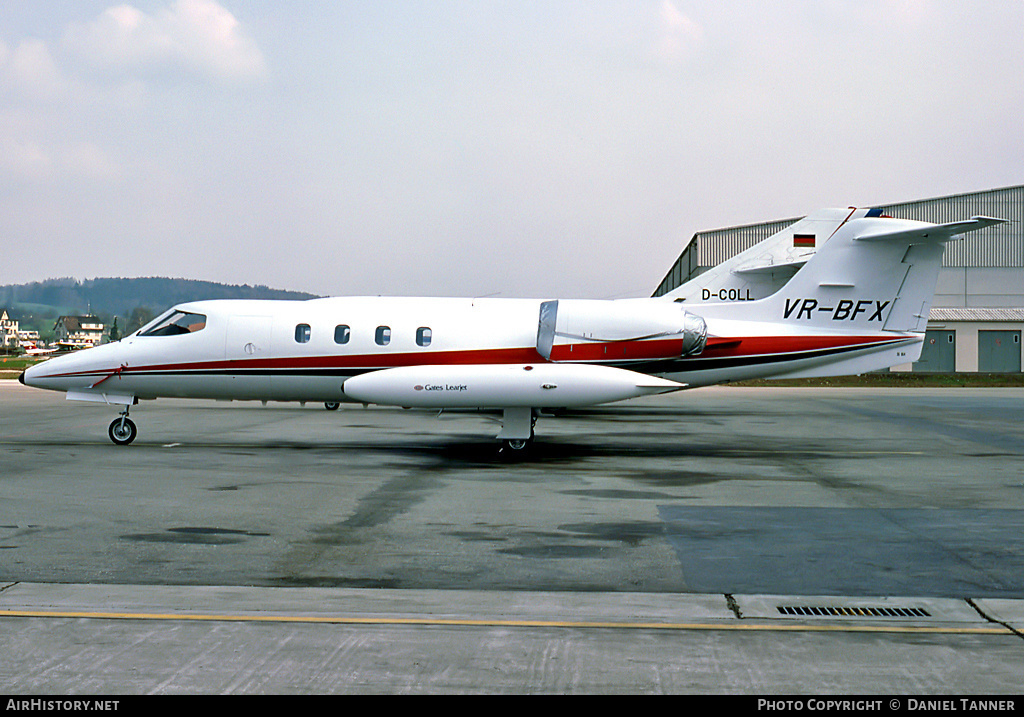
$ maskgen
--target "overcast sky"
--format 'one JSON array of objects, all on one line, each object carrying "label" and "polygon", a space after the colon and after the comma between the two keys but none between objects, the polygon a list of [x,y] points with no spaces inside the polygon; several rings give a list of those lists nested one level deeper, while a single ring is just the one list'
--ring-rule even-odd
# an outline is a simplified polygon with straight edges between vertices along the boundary
[{"label": "overcast sky", "polygon": [[825,0],[750,2],[671,0],[467,0],[290,2],[246,0],[3,0],[0,11],[0,285],[55,277],[172,276],[334,294],[371,294],[612,298],[650,295],[694,231],[804,215],[818,208],[896,202],[1024,183],[1024,3],[1020,0]]}]

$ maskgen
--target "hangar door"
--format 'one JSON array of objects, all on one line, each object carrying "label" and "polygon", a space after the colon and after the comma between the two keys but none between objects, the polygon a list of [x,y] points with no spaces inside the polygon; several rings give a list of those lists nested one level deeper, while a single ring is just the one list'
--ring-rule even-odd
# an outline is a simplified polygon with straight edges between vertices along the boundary
[{"label": "hangar door", "polygon": [[995,373],[1021,373],[1021,331],[1001,330],[978,330],[978,372]]},{"label": "hangar door", "polygon": [[913,372],[940,372],[951,373],[955,371],[955,332],[950,330],[927,330],[920,358],[913,366]]}]

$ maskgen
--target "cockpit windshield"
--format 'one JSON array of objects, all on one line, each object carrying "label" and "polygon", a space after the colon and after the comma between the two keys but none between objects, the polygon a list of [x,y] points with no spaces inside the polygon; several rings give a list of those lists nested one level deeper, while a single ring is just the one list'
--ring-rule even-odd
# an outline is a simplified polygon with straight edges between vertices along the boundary
[{"label": "cockpit windshield", "polygon": [[206,316],[204,315],[177,310],[173,310],[143,329],[138,335],[143,336],[165,336],[185,334],[198,332],[206,327]]}]

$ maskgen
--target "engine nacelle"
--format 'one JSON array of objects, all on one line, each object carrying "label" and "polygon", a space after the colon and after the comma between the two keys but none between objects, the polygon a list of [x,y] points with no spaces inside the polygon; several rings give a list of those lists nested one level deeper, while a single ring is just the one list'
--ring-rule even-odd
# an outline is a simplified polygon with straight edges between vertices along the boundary
[{"label": "engine nacelle", "polygon": [[652,359],[669,359],[700,355],[706,346],[707,328],[703,318],[688,312],[675,303],[639,299],[612,301],[568,300],[543,302],[541,306],[538,340],[538,352],[553,361],[606,361]]}]

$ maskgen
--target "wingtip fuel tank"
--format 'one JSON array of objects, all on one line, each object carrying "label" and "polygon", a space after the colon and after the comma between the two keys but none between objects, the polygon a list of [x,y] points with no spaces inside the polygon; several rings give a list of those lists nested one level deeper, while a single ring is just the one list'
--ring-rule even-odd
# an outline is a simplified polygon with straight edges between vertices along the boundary
[{"label": "wingtip fuel tank", "polygon": [[367,373],[347,379],[342,387],[346,396],[358,402],[419,408],[440,408],[575,407],[595,405],[683,389],[685,384],[609,366],[578,364],[539,364],[503,365],[451,365],[399,367]]}]

